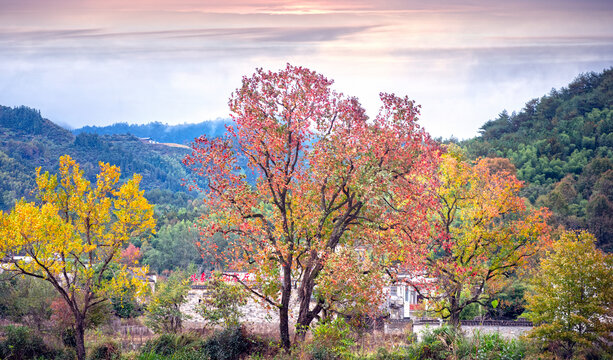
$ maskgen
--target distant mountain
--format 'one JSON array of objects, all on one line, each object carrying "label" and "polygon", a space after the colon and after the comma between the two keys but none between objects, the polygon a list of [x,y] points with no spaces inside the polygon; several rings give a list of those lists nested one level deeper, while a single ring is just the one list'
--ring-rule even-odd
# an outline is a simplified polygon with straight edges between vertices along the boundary
[{"label": "distant mountain", "polygon": [[169,125],[156,122],[138,125],[138,124],[117,123],[109,126],[100,127],[96,126],[87,126],[73,130],[73,134],[87,133],[103,135],[130,134],[140,138],[148,138],[160,143],[175,143],[188,145],[197,137],[204,135],[208,137],[218,137],[223,135],[225,131],[225,125],[229,123],[229,120],[215,120],[213,121],[207,121],[194,124]]},{"label": "distant mountain", "polygon": [[552,92],[538,99],[530,100],[520,112],[510,114],[505,110],[495,119],[487,122],[481,128],[481,135],[461,143],[472,157],[507,157],[516,166],[518,178],[526,182],[524,193],[534,205],[550,207],[554,214],[554,222],[575,229],[587,229],[596,235],[602,248],[613,252],[613,68],[599,73],[582,74],[566,87]]},{"label": "distant mountain", "polygon": [[190,152],[186,147],[169,146],[144,141],[133,135],[103,135],[81,132],[76,135],[65,129],[42,117],[39,111],[23,106],[15,108],[0,106],[0,209],[10,208],[16,200],[22,197],[31,198],[31,193],[35,186],[35,169],[40,166],[43,171],[57,172],[60,155],[69,154],[79,163],[86,176],[94,182],[99,169],[97,162],[101,161],[120,166],[123,179],[130,177],[135,173],[140,173],[143,177],[141,187],[149,192],[155,190],[156,197],[160,197],[160,191],[181,192],[187,191],[181,184],[191,175],[180,161]]}]

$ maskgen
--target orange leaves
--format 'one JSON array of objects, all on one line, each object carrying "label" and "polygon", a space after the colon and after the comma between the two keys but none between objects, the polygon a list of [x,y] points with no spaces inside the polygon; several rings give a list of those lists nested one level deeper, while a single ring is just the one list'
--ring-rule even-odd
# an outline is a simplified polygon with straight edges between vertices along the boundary
[{"label": "orange leaves", "polygon": [[328,257],[325,269],[321,274],[316,291],[316,296],[326,299],[327,303],[334,304],[335,309],[341,310],[345,313],[376,315],[385,299],[381,289],[386,285],[388,280],[383,268],[375,261],[360,254],[351,248],[342,248]]}]

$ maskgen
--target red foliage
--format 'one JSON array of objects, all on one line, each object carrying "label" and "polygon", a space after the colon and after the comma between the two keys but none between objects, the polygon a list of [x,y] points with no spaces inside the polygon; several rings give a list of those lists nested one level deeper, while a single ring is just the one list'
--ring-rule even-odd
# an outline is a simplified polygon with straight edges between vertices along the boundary
[{"label": "red foliage", "polygon": [[129,266],[133,266],[137,264],[139,264],[138,263],[142,257],[142,255],[139,247],[137,247],[131,243],[130,243],[127,248],[122,251],[121,254],[121,262]]},{"label": "red foliage", "polygon": [[[203,221],[201,245],[204,251],[218,252],[208,240],[213,234],[222,234],[233,244],[223,256],[230,259],[232,269],[255,273],[259,287],[250,289],[268,303],[280,309],[282,340],[287,348],[287,313],[290,294],[296,290],[300,303],[299,324],[306,327],[325,307],[339,310],[362,303],[371,308],[379,299],[383,268],[411,253],[408,249],[429,235],[426,217],[428,209],[437,205],[431,188],[435,187],[439,150],[429,136],[417,123],[419,108],[409,99],[381,93],[382,106],[377,117],[370,121],[356,98],[346,97],[331,90],[332,81],[308,69],[288,65],[280,72],[258,71],[251,77],[244,77],[242,87],[233,93],[229,103],[235,126],[228,126],[228,137],[211,139],[202,136],[195,141],[192,154],[183,160],[195,173],[208,179],[205,203],[211,211]],[[353,256],[344,249],[364,248],[367,256]],[[309,307],[314,290],[318,295],[318,304]],[[248,183],[246,173],[256,178],[255,184]],[[247,169],[241,169],[238,163],[246,163]]]}]

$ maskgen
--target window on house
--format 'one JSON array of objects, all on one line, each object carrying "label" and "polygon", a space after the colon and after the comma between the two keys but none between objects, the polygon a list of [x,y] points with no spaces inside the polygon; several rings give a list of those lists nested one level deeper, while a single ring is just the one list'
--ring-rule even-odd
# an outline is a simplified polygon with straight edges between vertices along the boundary
[{"label": "window on house", "polygon": [[396,296],[397,294],[397,288],[396,286],[392,286],[390,289],[390,295],[392,296]]}]

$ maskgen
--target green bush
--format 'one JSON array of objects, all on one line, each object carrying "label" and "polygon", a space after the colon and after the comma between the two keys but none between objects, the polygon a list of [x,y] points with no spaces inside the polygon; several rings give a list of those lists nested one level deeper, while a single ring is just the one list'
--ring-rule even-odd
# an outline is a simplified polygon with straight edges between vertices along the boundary
[{"label": "green bush", "polygon": [[242,316],[241,307],[246,304],[247,298],[245,289],[239,284],[229,283],[223,280],[220,273],[216,273],[206,282],[207,294],[203,296],[199,305],[196,310],[210,325],[222,325],[227,328],[236,327],[240,326],[240,317]]},{"label": "green bush", "polygon": [[61,329],[60,337],[61,335],[62,342],[65,346],[71,348],[76,349],[76,337],[75,330],[72,328],[67,328],[62,330]]},{"label": "green bush", "polygon": [[33,332],[30,328],[23,326],[13,326],[11,325],[4,328],[6,338],[0,342],[0,358],[6,360],[27,360],[37,358],[55,358],[56,352],[44,343],[42,338]]},{"label": "green bush", "polygon": [[77,357],[75,349],[69,348],[63,348],[65,349],[57,350],[57,351],[55,355],[54,360],[75,360]]},{"label": "green bush", "polygon": [[335,360],[340,359],[340,355],[335,352],[331,349],[323,347],[318,346],[314,346],[311,350],[311,355],[313,359],[314,360]]},{"label": "green bush", "polygon": [[141,353],[150,353],[160,355],[169,355],[176,351],[176,348],[174,344],[174,338],[177,336],[173,334],[162,334],[156,338],[149,340],[145,344],[141,349]]},{"label": "green bush", "polygon": [[119,347],[115,342],[111,341],[105,341],[92,347],[88,360],[119,360],[121,356],[121,351]]},{"label": "green bush", "polygon": [[439,360],[447,359],[470,360],[519,360],[524,358],[526,354],[526,344],[520,340],[512,339],[507,340],[498,333],[484,334],[477,332],[471,337],[463,334],[448,326],[445,326],[431,330],[426,331],[422,337],[422,341],[413,344],[406,349],[406,355],[405,359],[426,360],[424,359]]},{"label": "green bush", "polygon": [[251,342],[247,337],[243,329],[239,327],[233,327],[216,333],[205,341],[203,345],[203,352],[210,360],[232,360],[240,358],[243,355],[247,354],[251,346]]},{"label": "green bush", "polygon": [[519,360],[525,358],[525,345],[520,341],[513,339],[508,340],[503,338],[499,333],[484,334],[476,333],[472,339],[472,358],[476,360]]},{"label": "green bush", "polygon": [[418,343],[413,347],[412,352],[416,358],[421,359],[443,360],[451,356],[454,344],[458,335],[453,327],[443,326],[425,332],[422,338],[422,341]]},{"label": "green bush", "polygon": [[185,273],[178,271],[171,274],[169,278],[165,281],[158,281],[153,296],[146,309],[146,317],[145,324],[156,333],[177,333],[181,331],[183,320],[190,317],[180,311],[181,304],[187,301],[187,295],[190,289],[189,280]]},{"label": "green bush", "polygon": [[248,339],[243,330],[238,327],[234,327],[215,333],[204,341],[194,334],[183,334],[179,335],[169,334],[165,334],[149,341],[142,348],[137,360],[198,360],[202,359],[219,360],[235,360],[248,353],[252,346],[252,341]]},{"label": "green bush", "polygon": [[396,352],[391,352],[384,348],[380,348],[375,355],[374,360],[403,360],[408,359],[407,354],[404,352],[400,350],[394,351]]},{"label": "green bush", "polygon": [[153,354],[165,356],[173,355],[181,350],[188,351],[204,346],[202,340],[196,335],[192,333],[185,333],[180,335],[174,334],[164,334],[146,342],[146,343],[141,349],[141,354]]},{"label": "green bush", "polygon": [[142,311],[138,305],[135,299],[128,298],[124,297],[117,297],[111,299],[111,304],[115,315],[121,318],[131,318],[136,317],[142,314]]},{"label": "green bush", "polygon": [[134,360],[203,360],[208,358],[197,350],[192,349],[190,350],[182,350],[171,355],[160,355],[152,352],[148,353],[142,353],[135,357]]},{"label": "green bush", "polygon": [[355,345],[355,341],[352,336],[350,327],[343,318],[337,317],[335,320],[319,323],[312,331],[313,338],[311,345],[311,354],[314,360],[328,360],[341,358],[343,355],[348,354],[351,348]]}]

